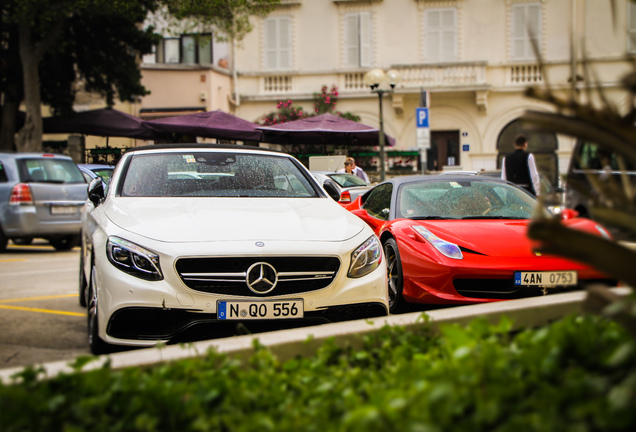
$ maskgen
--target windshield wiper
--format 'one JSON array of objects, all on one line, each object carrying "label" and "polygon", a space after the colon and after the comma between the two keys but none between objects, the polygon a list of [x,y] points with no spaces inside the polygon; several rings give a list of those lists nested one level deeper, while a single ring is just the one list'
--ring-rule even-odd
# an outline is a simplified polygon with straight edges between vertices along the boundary
[{"label": "windshield wiper", "polygon": [[455,218],[439,216],[417,216],[413,217],[409,217],[409,219],[414,220],[446,220],[455,219]]},{"label": "windshield wiper", "polygon": [[484,220],[491,219],[493,220],[498,219],[519,220],[529,219],[530,218],[522,217],[502,216],[492,216],[485,215],[481,216],[468,216],[460,218],[463,220],[472,219],[486,219]]}]

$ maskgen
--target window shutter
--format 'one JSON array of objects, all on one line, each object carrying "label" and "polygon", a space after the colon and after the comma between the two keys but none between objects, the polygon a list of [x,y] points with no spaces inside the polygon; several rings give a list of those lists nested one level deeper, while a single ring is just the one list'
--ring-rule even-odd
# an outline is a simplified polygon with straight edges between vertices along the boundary
[{"label": "window shutter", "polygon": [[426,34],[425,47],[425,53],[424,57],[426,62],[451,62],[456,61],[457,53],[457,30],[456,9],[433,9],[426,11],[425,19]]},{"label": "window shutter", "polygon": [[442,32],[441,41],[442,61],[447,62],[452,62],[456,61],[457,53],[457,45],[456,41],[457,37],[456,13],[456,9],[447,9],[442,11],[442,29],[441,27]]},{"label": "window shutter", "polygon": [[372,22],[370,13],[361,13],[360,16],[360,67],[370,67],[372,63]]},{"label": "window shutter", "polygon": [[291,23],[290,18],[286,17],[281,17],[279,20],[278,32],[279,61],[278,65],[279,69],[289,69],[292,67],[291,44]]},{"label": "window shutter", "polygon": [[536,59],[532,45],[532,39],[536,41],[537,45],[540,40],[541,30],[541,4],[521,4],[512,6],[511,51],[512,60],[531,60]]},{"label": "window shutter", "polygon": [[268,18],[265,22],[265,27],[264,29],[265,33],[264,37],[265,43],[265,69],[272,70],[276,69],[278,61],[277,56],[277,46],[276,42],[277,38],[277,24],[275,18]]},{"label": "window shutter", "polygon": [[353,67],[358,67],[359,63],[359,48],[358,44],[359,26],[358,14],[349,14],[345,16],[345,60],[346,66]]}]

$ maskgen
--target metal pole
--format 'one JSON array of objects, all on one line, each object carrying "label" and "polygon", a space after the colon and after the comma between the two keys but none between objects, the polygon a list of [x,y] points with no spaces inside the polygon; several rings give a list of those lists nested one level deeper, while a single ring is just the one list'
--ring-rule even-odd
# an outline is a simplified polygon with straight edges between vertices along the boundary
[{"label": "metal pole", "polygon": [[377,91],[379,98],[379,118],[380,132],[379,137],[380,169],[380,180],[381,182],[386,179],[385,166],[385,137],[383,123],[383,112],[382,99],[384,91],[378,89]]}]

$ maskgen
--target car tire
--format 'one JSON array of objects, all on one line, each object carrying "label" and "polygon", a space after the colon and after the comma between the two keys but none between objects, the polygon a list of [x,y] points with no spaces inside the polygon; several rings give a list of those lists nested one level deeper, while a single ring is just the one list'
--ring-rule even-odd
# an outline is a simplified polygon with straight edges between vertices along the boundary
[{"label": "car tire", "polygon": [[24,237],[22,238],[18,238],[12,239],[12,242],[16,245],[28,245],[32,244],[33,240],[33,237]]},{"label": "car tire", "polygon": [[8,240],[3,231],[2,226],[0,226],[0,252],[4,252],[6,249],[8,242]]},{"label": "car tire", "polygon": [[95,267],[93,267],[91,271],[91,277],[87,284],[88,294],[87,320],[88,338],[88,344],[91,352],[95,355],[107,354],[111,352],[111,346],[103,341],[99,336],[98,311],[97,293],[94,281],[95,279]]},{"label": "car tire", "polygon": [[79,276],[79,302],[80,306],[85,307],[87,306],[87,286],[88,286],[85,275],[84,270],[84,256],[83,251],[80,253]]},{"label": "car tire", "polygon": [[79,244],[81,237],[78,235],[72,235],[70,236],[62,237],[49,240],[50,245],[58,251],[66,251],[70,250]]},{"label": "car tire", "polygon": [[397,243],[395,239],[391,238],[384,243],[384,250],[387,261],[388,297],[389,295],[389,309],[390,313],[396,313],[403,312],[406,308],[406,303],[403,297],[403,275],[401,261]]}]

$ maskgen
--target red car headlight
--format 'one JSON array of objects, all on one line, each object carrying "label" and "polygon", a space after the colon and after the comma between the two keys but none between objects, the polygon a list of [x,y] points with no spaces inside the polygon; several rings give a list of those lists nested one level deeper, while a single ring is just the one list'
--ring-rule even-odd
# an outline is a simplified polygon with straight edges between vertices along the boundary
[{"label": "red car headlight", "polygon": [[414,231],[415,231],[430,243],[436,249],[445,256],[450,258],[459,260],[463,259],[463,255],[458,245],[455,244],[442,239],[441,239],[422,226],[417,225],[412,227]]}]

